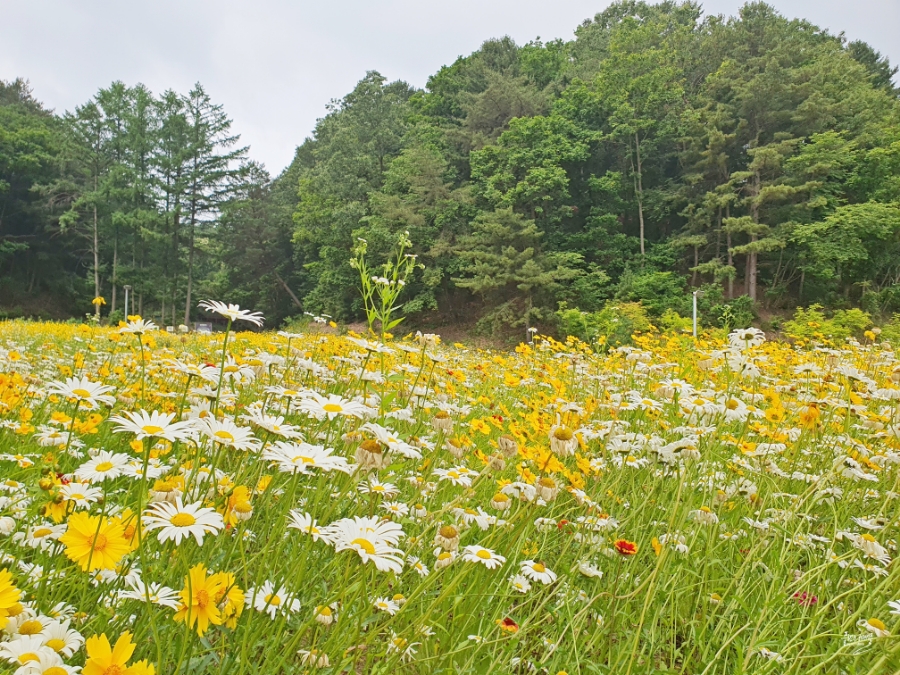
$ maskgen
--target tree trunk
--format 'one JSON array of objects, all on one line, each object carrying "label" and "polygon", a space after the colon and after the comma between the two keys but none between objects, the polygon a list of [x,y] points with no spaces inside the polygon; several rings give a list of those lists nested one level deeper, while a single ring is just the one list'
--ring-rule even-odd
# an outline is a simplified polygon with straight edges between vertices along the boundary
[{"label": "tree trunk", "polygon": [[111,298],[110,313],[114,313],[116,309],[117,289],[117,274],[118,252],[118,229],[116,228],[114,232],[114,251],[112,269],[112,285]]},{"label": "tree trunk", "polygon": [[640,247],[640,253],[643,260],[645,253],[645,226],[643,210],[642,179],[642,166],[640,152],[640,143],[638,133],[635,131],[635,146],[637,166],[636,171],[637,194],[639,223]]},{"label": "tree trunk", "polygon": [[[758,267],[757,263],[758,253],[753,249],[748,256],[748,294],[753,302],[755,303],[757,299],[757,273]],[[761,192],[761,176],[758,170],[754,172],[753,181],[753,190],[750,208],[752,219],[755,225],[759,223],[759,204],[758,199]],[[758,234],[754,232],[751,236],[751,244],[758,240]]]},{"label": "tree trunk", "polygon": [[[99,257],[99,243],[98,216],[96,203],[93,208],[93,247],[94,269],[94,277],[95,297],[100,297]],[[100,317],[100,306],[98,303],[95,307],[95,315],[98,322]],[[95,194],[97,187],[97,182],[95,176]]]},{"label": "tree trunk", "polygon": [[302,310],[302,305],[297,297],[280,275],[279,276],[278,272],[273,270],[274,275],[276,279],[282,286],[288,294],[292,301],[298,308]]},{"label": "tree trunk", "polygon": [[[731,232],[727,230],[726,235],[727,261],[728,266],[734,268],[734,263],[732,249]],[[734,276],[732,275],[728,277],[727,290],[727,299],[732,300],[734,296]],[[730,217],[730,206],[726,204],[726,218]]]},{"label": "tree trunk", "polygon": [[183,325],[189,325],[190,320],[192,285],[192,276],[195,251],[195,236],[196,214],[196,199],[192,199],[189,232],[189,252],[187,270],[186,297],[184,317]]},{"label": "tree trunk", "polygon": [[[757,259],[758,253],[754,250],[748,254],[748,294],[752,301],[755,303],[757,299]],[[751,237],[751,242],[755,242],[758,240],[758,236],[754,233]]]}]

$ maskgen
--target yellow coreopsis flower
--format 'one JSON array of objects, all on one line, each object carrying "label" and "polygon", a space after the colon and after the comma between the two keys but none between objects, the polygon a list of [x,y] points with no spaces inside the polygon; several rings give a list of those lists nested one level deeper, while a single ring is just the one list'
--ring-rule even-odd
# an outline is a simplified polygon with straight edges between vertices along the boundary
[{"label": "yellow coreopsis flower", "polygon": [[21,592],[14,584],[12,580],[12,576],[6,568],[0,571],[0,629],[4,628],[9,620],[7,618],[10,614],[10,609],[16,606],[21,596]]},{"label": "yellow coreopsis flower", "polygon": [[92,571],[98,569],[115,569],[121,558],[131,550],[128,540],[125,538],[123,526],[117,522],[104,519],[99,516],[91,516],[86,512],[76,512],[68,519],[68,529],[58,540],[66,546],[66,556],[81,565],[83,571]]},{"label": "yellow coreopsis flower", "polygon": [[186,621],[191,629],[196,622],[198,635],[202,637],[207,630],[210,624],[219,625],[223,624],[223,618],[216,603],[216,599],[225,588],[225,579],[220,575],[214,575],[207,577],[205,567],[201,562],[190,569],[189,574],[185,579],[185,587],[181,592],[181,607],[173,618],[177,622]]},{"label": "yellow coreopsis flower", "polygon": [[104,297],[100,296],[96,296],[92,301],[92,304],[96,306],[106,305],[107,304]]},{"label": "yellow coreopsis flower", "polygon": [[82,671],[82,675],[154,675],[155,671],[154,666],[143,660],[128,666],[127,663],[133,654],[135,647],[129,632],[125,632],[118,639],[113,648],[105,634],[95,635],[86,640],[86,649],[88,658]]},{"label": "yellow coreopsis flower", "polygon": [[243,611],[245,603],[245,593],[237,586],[235,576],[230,572],[220,572],[212,575],[209,580],[221,583],[221,590],[217,592],[215,599],[216,604],[221,610],[224,623],[228,628],[234,629]]}]

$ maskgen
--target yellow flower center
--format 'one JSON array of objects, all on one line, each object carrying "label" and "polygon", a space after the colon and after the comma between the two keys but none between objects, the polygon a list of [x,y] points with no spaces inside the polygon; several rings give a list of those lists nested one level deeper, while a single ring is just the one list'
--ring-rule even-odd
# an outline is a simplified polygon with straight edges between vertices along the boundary
[{"label": "yellow flower center", "polygon": [[351,545],[356,545],[363,549],[367,554],[371,555],[375,554],[375,548],[373,544],[369,541],[363,538],[357,538],[351,541]]},{"label": "yellow flower center", "polygon": [[536,572],[541,574],[545,572],[546,568],[543,564],[539,563],[536,563],[532,565],[532,569]]},{"label": "yellow flower center", "polygon": [[98,472],[106,472],[112,469],[114,466],[110,461],[104,461],[96,466],[95,469]]},{"label": "yellow flower center", "polygon": [[53,666],[48,669],[43,671],[43,675],[68,675],[68,671],[61,667],[57,666]]},{"label": "yellow flower center", "polygon": [[275,594],[269,594],[264,597],[264,601],[268,604],[272,606],[279,606],[282,602],[279,596]]},{"label": "yellow flower center", "polygon": [[225,441],[232,442],[235,440],[233,435],[229,432],[221,430],[214,433],[213,436],[217,438],[221,439]]},{"label": "yellow flower center", "polygon": [[876,542],[876,540],[873,535],[868,534],[864,534],[860,536],[862,537],[861,538],[868,542],[872,543]]},{"label": "yellow flower center", "polygon": [[32,619],[24,622],[19,627],[19,634],[24,635],[35,635],[39,633],[43,630],[43,626],[40,621]]},{"label": "yellow flower center", "polygon": [[196,522],[196,518],[192,515],[188,513],[176,513],[170,520],[171,524],[177,527],[188,527],[194,525]]},{"label": "yellow flower center", "polygon": [[480,549],[476,554],[477,557],[484,560],[488,560],[492,557],[490,552],[489,551],[485,549]]},{"label": "yellow flower center", "polygon": [[52,530],[48,528],[40,528],[35,530],[32,536],[36,539],[42,538],[48,535],[52,534]]},{"label": "yellow flower center", "polygon": [[[48,641],[44,644],[57,652],[61,651],[65,646],[65,641],[61,639],[55,638]],[[48,672],[50,671],[44,671],[44,675]]]},{"label": "yellow flower center", "polygon": [[143,432],[148,435],[155,435],[163,431],[163,427],[158,426],[154,425],[146,425],[141,428]]},{"label": "yellow flower center", "polygon": [[317,614],[328,617],[332,616],[332,611],[330,607],[324,606],[318,606],[317,609]]},{"label": "yellow flower center", "polygon": [[381,445],[377,440],[371,439],[367,439],[360,444],[360,448],[367,452],[381,454],[383,453],[383,449]]},{"label": "yellow flower center", "polygon": [[19,663],[23,665],[30,662],[38,662],[39,658],[37,654],[29,652],[21,654],[18,658]]},{"label": "yellow flower center", "polygon": [[108,539],[104,534],[100,533],[95,537],[93,548],[94,552],[101,553],[107,547],[108,543]]},{"label": "yellow flower center", "polygon": [[204,589],[197,592],[195,596],[195,604],[201,609],[205,609],[210,602],[210,597],[208,592]]},{"label": "yellow flower center", "polygon": [[572,439],[574,434],[572,430],[567,427],[559,427],[553,431],[553,435],[557,440],[564,441],[568,441]]},{"label": "yellow flower center", "polygon": [[69,495],[69,499],[72,500],[79,500],[86,499],[84,495],[80,493],[74,493]]},{"label": "yellow flower center", "polygon": [[244,500],[236,503],[234,507],[234,511],[244,514],[252,512],[252,504],[248,501]]},{"label": "yellow flower center", "polygon": [[437,559],[442,561],[448,559],[452,557],[451,553],[447,552],[442,552],[442,553],[438,555]]},{"label": "yellow flower center", "polygon": [[328,403],[323,405],[323,410],[330,413],[337,413],[342,412],[343,408],[338,404],[332,403]]},{"label": "yellow flower center", "polygon": [[73,389],[72,393],[76,396],[82,398],[89,398],[91,395],[88,390],[81,388]]},{"label": "yellow flower center", "polygon": [[554,480],[548,477],[540,478],[538,482],[542,487],[551,488],[555,488],[556,484]]}]

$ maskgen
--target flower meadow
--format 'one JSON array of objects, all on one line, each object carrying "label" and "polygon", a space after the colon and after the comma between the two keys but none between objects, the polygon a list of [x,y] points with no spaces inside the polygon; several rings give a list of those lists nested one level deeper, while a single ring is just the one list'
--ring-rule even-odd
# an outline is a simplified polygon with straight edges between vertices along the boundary
[{"label": "flower meadow", "polygon": [[900,484],[900,359],[885,342],[806,347],[768,341],[753,329],[698,341],[676,334],[635,335],[634,345],[596,353],[586,344],[541,337],[507,352],[471,349],[422,334],[384,342],[351,335],[240,330],[263,322],[260,315],[209,301],[227,330],[211,335],[172,335],[135,316],[119,328],[14,322],[0,323],[0,671],[24,675],[146,675],[154,673],[892,673],[900,669],[900,580],[895,572]]}]

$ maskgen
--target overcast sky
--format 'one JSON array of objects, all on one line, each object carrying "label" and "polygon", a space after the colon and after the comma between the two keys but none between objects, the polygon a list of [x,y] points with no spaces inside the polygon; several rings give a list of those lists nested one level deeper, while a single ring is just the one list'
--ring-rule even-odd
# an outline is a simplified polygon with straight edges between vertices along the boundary
[{"label": "overcast sky", "polygon": [[[610,0],[463,0],[432,2],[425,0],[243,0],[0,0],[0,79],[9,80],[19,76],[29,79],[37,98],[58,111],[71,110],[116,79],[131,85],[141,82],[157,93],[169,88],[186,93],[194,82],[201,82],[215,102],[223,104],[243,142],[251,146],[250,155],[276,174],[290,162],[295,148],[312,131],[328,100],[346,95],[367,70],[377,70],[391,80],[402,79],[420,88],[437,68],[477,49],[485,39],[509,35],[520,45],[532,39],[571,38],[575,27],[610,4]],[[770,0],[783,15],[803,18],[853,39],[863,39],[896,63],[900,62],[900,0]],[[706,13],[734,14],[743,0],[705,0]]]}]

